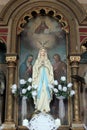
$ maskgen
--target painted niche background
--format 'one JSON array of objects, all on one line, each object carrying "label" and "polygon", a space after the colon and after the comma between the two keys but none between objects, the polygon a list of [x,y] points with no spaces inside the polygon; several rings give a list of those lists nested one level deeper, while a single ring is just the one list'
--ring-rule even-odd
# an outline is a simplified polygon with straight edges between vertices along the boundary
[{"label": "painted niche background", "polygon": [[[41,48],[41,44],[45,43],[44,44],[45,48],[47,49],[48,55],[49,58],[53,66],[54,62],[54,57],[53,59],[54,54],[59,54],[62,61],[66,64],[66,34],[62,29],[62,28],[61,24],[56,21],[56,20],[51,17],[45,16],[39,16],[35,18],[32,18],[26,25],[23,32],[21,33],[20,38],[20,57],[19,72],[19,76],[20,80],[22,78],[26,79],[32,76],[32,67],[37,57],[39,49]],[[51,111],[54,117],[58,117],[58,102],[57,100],[52,102],[51,107],[52,108]],[[29,119],[34,110],[34,107],[30,100],[30,104],[29,109],[28,117]],[[67,116],[68,118],[67,111],[67,105],[65,105],[66,107],[66,116],[63,122],[63,124],[67,124]],[[29,64],[30,66],[30,75],[26,75],[26,71],[27,71]],[[19,103],[20,105],[19,109],[21,109],[21,103]],[[18,116],[20,116],[19,121],[20,123],[21,114]],[[67,104],[67,101],[64,102]]]}]

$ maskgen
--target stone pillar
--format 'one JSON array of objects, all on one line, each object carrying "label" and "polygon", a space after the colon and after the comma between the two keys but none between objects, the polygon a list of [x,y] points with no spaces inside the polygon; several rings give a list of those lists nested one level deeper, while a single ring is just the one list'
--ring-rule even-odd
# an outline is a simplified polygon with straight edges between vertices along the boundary
[{"label": "stone pillar", "polygon": [[7,54],[6,56],[7,68],[7,72],[6,87],[6,95],[5,110],[5,121],[3,125],[3,130],[14,130],[17,128],[15,126],[13,114],[14,114],[14,107],[13,96],[11,90],[12,84],[14,84],[15,78],[16,64],[17,59],[17,55],[15,54]]},{"label": "stone pillar", "polygon": [[[83,125],[81,122],[80,113],[80,97],[79,88],[79,84],[77,80],[78,79],[73,78],[72,81],[73,79],[73,88],[75,91],[75,93],[73,101],[73,119],[71,129],[74,130],[78,130],[76,129],[83,130],[84,130]],[[80,56],[78,55],[74,55],[70,56],[71,70],[71,76],[75,76],[78,75],[79,64],[80,60]]]}]

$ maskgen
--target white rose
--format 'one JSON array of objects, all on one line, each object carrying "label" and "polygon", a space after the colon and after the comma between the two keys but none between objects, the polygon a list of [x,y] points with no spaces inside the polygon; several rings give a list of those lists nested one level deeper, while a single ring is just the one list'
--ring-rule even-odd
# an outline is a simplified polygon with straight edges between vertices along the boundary
[{"label": "white rose", "polygon": [[67,87],[63,87],[63,91],[66,92],[67,91]]},{"label": "white rose", "polygon": [[25,84],[27,82],[23,79],[21,79],[20,82],[20,84]]},{"label": "white rose", "polygon": [[37,94],[37,92],[36,91],[32,91],[32,96],[36,96]]},{"label": "white rose", "polygon": [[58,91],[58,89],[54,88],[53,90],[56,94]]},{"label": "white rose", "polygon": [[62,90],[62,85],[59,84],[58,87],[59,90]]},{"label": "white rose", "polygon": [[70,91],[70,96],[73,96],[75,93],[75,91],[73,90]]},{"label": "white rose", "polygon": [[73,84],[72,83],[68,83],[67,87],[70,88],[71,88]]},{"label": "white rose", "polygon": [[17,90],[17,85],[15,84],[13,84],[12,87],[13,90]]},{"label": "white rose", "polygon": [[61,81],[66,81],[66,77],[65,76],[61,76]]},{"label": "white rose", "polygon": [[54,80],[54,85],[58,85],[58,81],[56,80]]},{"label": "white rose", "polygon": [[22,125],[27,127],[29,124],[28,120],[26,119],[24,119],[22,123]]},{"label": "white rose", "polygon": [[38,88],[38,85],[34,85],[33,88],[36,89]]},{"label": "white rose", "polygon": [[47,86],[51,89],[53,89],[55,87],[51,84],[50,84]]},{"label": "white rose", "polygon": [[31,83],[32,82],[32,78],[29,78],[28,81],[29,82]]},{"label": "white rose", "polygon": [[22,89],[22,94],[25,94],[27,90],[26,89]]},{"label": "white rose", "polygon": [[15,94],[16,92],[16,90],[12,89],[12,93]]},{"label": "white rose", "polygon": [[27,90],[30,91],[32,87],[30,86],[28,86]]},{"label": "white rose", "polygon": [[57,129],[61,124],[61,123],[60,119],[56,118],[58,119],[55,119],[55,124]]}]

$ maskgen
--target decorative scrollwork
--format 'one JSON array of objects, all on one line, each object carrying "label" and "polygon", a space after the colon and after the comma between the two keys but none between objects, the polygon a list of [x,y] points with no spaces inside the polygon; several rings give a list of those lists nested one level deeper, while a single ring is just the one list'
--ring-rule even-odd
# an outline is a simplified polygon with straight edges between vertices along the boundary
[{"label": "decorative scrollwork", "polygon": [[80,56],[70,56],[70,62],[80,62],[81,58]]},{"label": "decorative scrollwork", "polygon": [[16,64],[17,59],[17,55],[6,55],[6,62],[15,62]]}]

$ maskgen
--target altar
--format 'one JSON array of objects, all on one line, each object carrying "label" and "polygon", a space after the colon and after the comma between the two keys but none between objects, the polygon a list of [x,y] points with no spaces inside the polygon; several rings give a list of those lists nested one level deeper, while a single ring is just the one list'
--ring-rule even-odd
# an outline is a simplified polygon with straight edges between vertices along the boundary
[{"label": "altar", "polygon": [[82,130],[86,129],[87,121],[87,82],[85,82],[86,75],[87,71],[87,62],[86,58],[87,50],[87,29],[86,27],[87,23],[86,19],[87,15],[85,10],[79,2],[74,0],[70,1],[70,0],[63,1],[65,0],[30,0],[16,0],[9,0],[5,6],[0,13],[0,129],[5,130],[58,130]]}]

